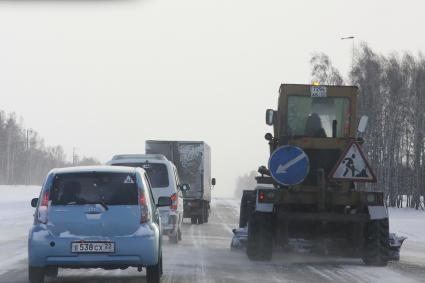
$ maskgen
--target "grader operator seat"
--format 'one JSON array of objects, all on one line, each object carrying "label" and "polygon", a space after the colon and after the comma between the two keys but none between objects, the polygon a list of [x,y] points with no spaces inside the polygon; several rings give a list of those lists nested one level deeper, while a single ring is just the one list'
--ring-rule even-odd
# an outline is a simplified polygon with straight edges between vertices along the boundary
[{"label": "grader operator seat", "polygon": [[326,134],[325,131],[322,126],[322,122],[318,114],[316,113],[311,113],[308,117],[306,122],[305,131],[305,136],[310,137],[315,137],[326,138]]}]

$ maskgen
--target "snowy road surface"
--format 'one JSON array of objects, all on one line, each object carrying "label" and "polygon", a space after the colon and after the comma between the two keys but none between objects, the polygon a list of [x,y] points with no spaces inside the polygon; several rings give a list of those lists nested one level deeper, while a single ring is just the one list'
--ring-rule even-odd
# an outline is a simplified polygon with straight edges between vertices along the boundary
[{"label": "snowy road surface", "polygon": [[[185,221],[183,233],[183,241],[177,245],[172,245],[165,241],[164,250],[164,276],[162,282],[327,282],[425,282],[425,243],[424,239],[425,213],[412,211],[390,212],[393,214],[391,230],[410,237],[403,248],[400,261],[381,268],[363,266],[362,260],[342,258],[313,256],[304,254],[275,254],[271,262],[250,262],[244,252],[231,252],[229,247],[232,234],[231,229],[236,227],[239,218],[237,203],[229,200],[217,199],[212,202],[212,213],[209,223],[202,225],[192,225]],[[31,223],[33,210],[29,204],[29,200],[38,194],[38,188],[4,188],[0,187],[3,197],[0,201],[0,283],[27,282],[26,240],[28,228]],[[105,271],[100,269],[88,270],[60,270],[58,278],[49,280],[46,282],[122,283],[145,282],[145,272],[139,273],[135,268],[120,271]]]}]

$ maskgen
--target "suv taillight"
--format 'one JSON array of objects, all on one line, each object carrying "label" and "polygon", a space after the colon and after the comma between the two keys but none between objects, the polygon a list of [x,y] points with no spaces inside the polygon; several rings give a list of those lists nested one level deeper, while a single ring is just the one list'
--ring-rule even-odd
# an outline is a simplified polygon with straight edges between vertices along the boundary
[{"label": "suv taillight", "polygon": [[175,193],[171,195],[172,205],[170,207],[171,210],[177,210],[177,194]]},{"label": "suv taillight", "polygon": [[47,217],[49,198],[49,191],[45,191],[42,196],[41,202],[38,208],[38,221],[41,223],[46,224],[47,222]]},{"label": "suv taillight", "polygon": [[145,194],[142,192],[139,198],[139,204],[141,212],[141,216],[140,223],[146,223],[146,222],[150,221],[151,217],[149,209],[147,205]]}]

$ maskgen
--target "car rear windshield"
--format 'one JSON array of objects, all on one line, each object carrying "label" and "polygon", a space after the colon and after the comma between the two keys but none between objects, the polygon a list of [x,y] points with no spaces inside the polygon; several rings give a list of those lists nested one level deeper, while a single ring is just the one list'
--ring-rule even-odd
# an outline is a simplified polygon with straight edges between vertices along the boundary
[{"label": "car rear windshield", "polygon": [[104,173],[94,172],[92,173],[76,173],[58,174],[55,177],[50,195],[50,199],[53,205],[90,204],[119,205],[138,205],[138,192],[134,174],[124,173]]},{"label": "car rear windshield", "polygon": [[121,166],[138,167],[142,168],[146,171],[150,181],[152,188],[161,188],[168,187],[169,185],[168,173],[167,168],[165,164],[157,163],[152,163],[147,162],[143,163],[125,163],[113,164],[116,166]]}]

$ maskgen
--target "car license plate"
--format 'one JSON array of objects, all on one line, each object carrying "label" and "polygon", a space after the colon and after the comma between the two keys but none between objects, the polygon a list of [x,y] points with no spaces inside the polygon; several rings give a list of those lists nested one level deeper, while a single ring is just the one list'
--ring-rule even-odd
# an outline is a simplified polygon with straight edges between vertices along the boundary
[{"label": "car license plate", "polygon": [[168,216],[166,215],[162,216],[161,217],[161,223],[164,224],[168,224]]},{"label": "car license plate", "polygon": [[163,224],[167,224],[168,223],[169,213],[167,212],[160,212],[161,223]]},{"label": "car license plate", "polygon": [[114,253],[115,251],[115,243],[113,242],[73,242],[71,247],[71,251],[74,253]]}]

